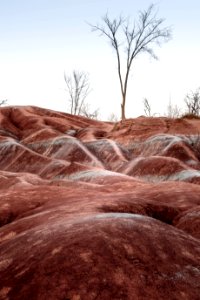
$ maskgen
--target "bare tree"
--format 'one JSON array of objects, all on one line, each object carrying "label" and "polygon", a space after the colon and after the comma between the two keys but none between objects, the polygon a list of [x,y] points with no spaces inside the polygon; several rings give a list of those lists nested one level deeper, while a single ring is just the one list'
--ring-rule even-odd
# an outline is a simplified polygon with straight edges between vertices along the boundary
[{"label": "bare tree", "polygon": [[85,101],[86,98],[90,92],[90,88],[89,79],[88,75],[84,72],[80,72],[74,70],[71,75],[67,76],[64,72],[64,79],[67,87],[67,91],[69,95],[69,97],[70,113],[76,115],[80,115],[82,111]]},{"label": "bare tree", "polygon": [[151,107],[148,100],[146,99],[148,98],[144,98],[143,102],[144,104],[144,111],[146,116],[150,117],[152,115],[151,112]]},{"label": "bare tree", "polygon": [[64,79],[67,87],[67,91],[69,95],[70,113],[76,115],[80,115],[93,119],[97,119],[99,114],[99,109],[97,109],[93,111],[91,111],[90,106],[85,100],[89,93],[90,93],[90,89],[89,78],[88,74],[84,72],[79,72],[74,70],[71,76],[66,76],[65,72],[64,74]]},{"label": "bare tree", "polygon": [[[140,10],[138,20],[131,25],[129,19],[121,16],[112,20],[111,20],[107,13],[102,19],[104,25],[90,25],[93,31],[99,31],[103,35],[107,37],[111,44],[111,47],[114,48],[116,54],[118,70],[118,75],[119,79],[122,98],[121,109],[121,116],[122,120],[125,119],[125,108],[127,91],[129,75],[130,73],[133,60],[140,54],[144,52],[150,54],[153,58],[158,59],[153,49],[153,45],[156,44],[161,45],[161,41],[168,41],[171,37],[171,29],[168,27],[161,27],[165,19],[157,19],[157,14],[156,14],[154,5],[150,5],[148,9],[141,12]],[[126,57],[125,64],[125,73],[123,77],[122,70],[122,55],[120,49],[122,45],[125,45],[125,53]]]},{"label": "bare tree", "polygon": [[5,105],[7,103],[7,99],[2,100],[0,102],[0,106]]},{"label": "bare tree", "polygon": [[107,120],[110,122],[118,122],[119,120],[116,114],[112,112],[110,115],[109,115]]},{"label": "bare tree", "polygon": [[178,104],[173,105],[171,101],[172,100],[170,100],[167,107],[167,111],[166,116],[169,118],[177,118],[181,116],[181,109],[176,105]]},{"label": "bare tree", "polygon": [[90,106],[88,103],[84,103],[81,110],[81,114],[80,112],[81,115],[91,119],[97,120],[99,115],[99,109],[95,109],[94,111],[91,111]]},{"label": "bare tree", "polygon": [[197,89],[197,90],[193,92],[194,91],[192,91],[186,95],[185,100],[186,105],[187,107],[187,111],[188,109],[187,113],[194,115],[197,115],[198,117],[200,110],[200,88]]}]

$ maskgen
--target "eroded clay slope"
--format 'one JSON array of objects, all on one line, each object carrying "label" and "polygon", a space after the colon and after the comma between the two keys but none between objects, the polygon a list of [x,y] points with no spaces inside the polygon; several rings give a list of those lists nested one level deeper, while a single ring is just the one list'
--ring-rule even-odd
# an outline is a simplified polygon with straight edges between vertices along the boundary
[{"label": "eroded clay slope", "polygon": [[117,123],[102,122],[36,107],[6,107],[0,109],[0,300],[28,299],[47,300],[138,299],[199,299],[200,289],[200,122],[196,120],[179,120],[163,118],[148,118],[142,117]]}]

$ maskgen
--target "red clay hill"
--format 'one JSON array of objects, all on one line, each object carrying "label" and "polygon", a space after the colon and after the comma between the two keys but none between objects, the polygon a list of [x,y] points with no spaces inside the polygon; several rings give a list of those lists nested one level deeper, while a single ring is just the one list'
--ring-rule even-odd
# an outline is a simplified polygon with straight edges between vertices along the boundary
[{"label": "red clay hill", "polygon": [[96,299],[107,300],[127,299],[200,300],[200,120],[195,120],[140,117],[117,123],[100,122],[36,107],[5,107],[0,110],[0,300],[91,300]]}]

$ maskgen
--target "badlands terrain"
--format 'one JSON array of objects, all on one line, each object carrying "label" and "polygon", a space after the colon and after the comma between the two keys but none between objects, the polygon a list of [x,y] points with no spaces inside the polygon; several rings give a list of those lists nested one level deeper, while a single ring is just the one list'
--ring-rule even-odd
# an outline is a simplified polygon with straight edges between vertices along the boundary
[{"label": "badlands terrain", "polygon": [[71,300],[116,299],[196,300],[200,300],[200,119],[136,118],[117,123],[101,122],[36,107],[15,107],[0,108],[0,300]]}]

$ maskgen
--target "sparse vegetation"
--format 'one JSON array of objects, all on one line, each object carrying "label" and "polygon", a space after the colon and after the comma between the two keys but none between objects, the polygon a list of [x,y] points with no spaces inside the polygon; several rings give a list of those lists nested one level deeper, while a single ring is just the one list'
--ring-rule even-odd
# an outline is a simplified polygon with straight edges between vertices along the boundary
[{"label": "sparse vegetation", "polygon": [[7,99],[2,100],[0,102],[0,106],[2,106],[6,104],[7,103]]},{"label": "sparse vegetation", "polygon": [[72,75],[68,75],[64,74],[64,79],[67,87],[67,91],[69,95],[69,99],[70,113],[76,115],[80,115],[86,98],[88,95],[90,91],[90,87],[88,75],[86,73],[73,70]]},{"label": "sparse vegetation", "polygon": [[186,95],[185,99],[185,103],[187,108],[186,115],[190,115],[190,116],[194,115],[195,116],[199,116],[200,110],[200,88],[199,88],[194,91],[192,91]]},{"label": "sparse vegetation", "polygon": [[90,110],[90,105],[85,101],[87,96],[90,92],[90,88],[89,77],[87,73],[74,70],[72,73],[72,75],[68,75],[64,74],[64,79],[67,87],[66,90],[68,92],[69,96],[69,109],[71,114],[76,115],[81,115],[90,118],[96,119],[98,115],[98,109],[92,112]]},{"label": "sparse vegetation", "polygon": [[182,115],[181,118],[182,119],[200,119],[200,116],[197,115],[192,113],[186,113]]},{"label": "sparse vegetation", "polygon": [[91,111],[90,106],[88,103],[84,103],[81,110],[81,115],[85,116],[86,117],[92,119],[96,119],[94,120],[98,119],[99,113],[99,109],[97,109],[93,111]]},{"label": "sparse vegetation", "polygon": [[119,120],[116,114],[112,113],[111,113],[108,118],[108,121],[111,122],[118,122]]},{"label": "sparse vegetation", "polygon": [[146,116],[150,117],[152,115],[151,112],[151,107],[149,101],[148,102],[147,98],[144,98],[143,102],[144,106],[144,111]]},{"label": "sparse vegetation", "polygon": [[181,109],[176,105],[178,104],[173,105],[171,101],[172,100],[170,100],[167,107],[167,111],[166,116],[169,118],[179,118],[181,115]]}]

